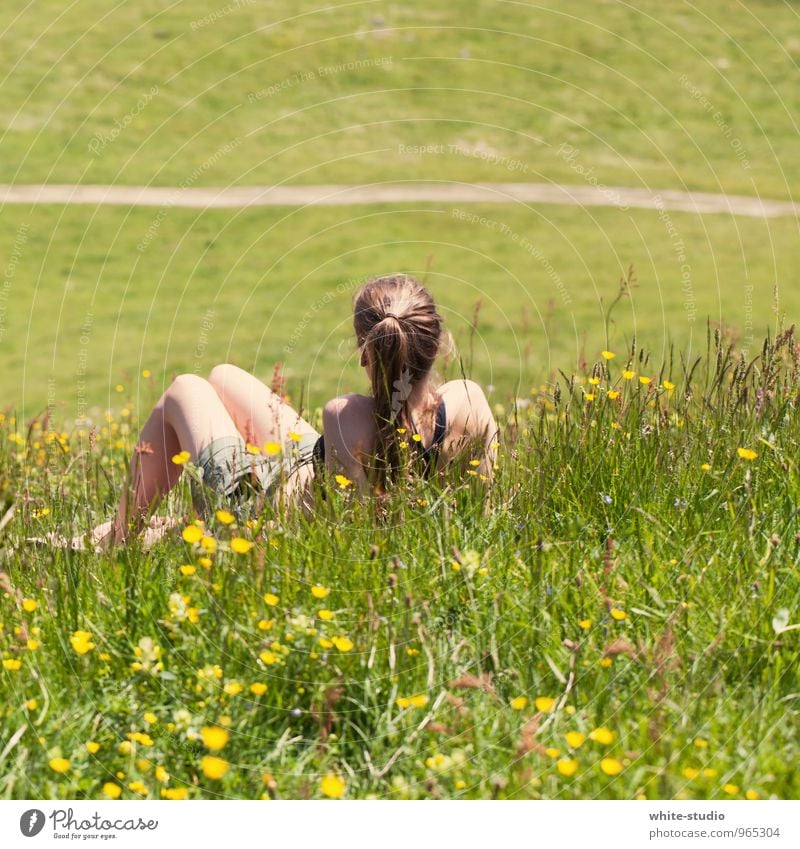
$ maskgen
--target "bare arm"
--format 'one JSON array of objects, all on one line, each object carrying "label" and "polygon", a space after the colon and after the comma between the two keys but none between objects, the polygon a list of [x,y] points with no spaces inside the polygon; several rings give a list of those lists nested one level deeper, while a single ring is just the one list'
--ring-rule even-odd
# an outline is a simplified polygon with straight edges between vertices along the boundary
[{"label": "bare arm", "polygon": [[468,446],[479,447],[475,459],[479,459],[479,465],[473,470],[487,483],[491,483],[498,449],[499,428],[493,415],[488,401],[480,385],[470,380],[458,380],[447,383],[445,392],[447,400],[448,411],[453,410],[452,418],[454,446],[456,451]]},{"label": "bare arm", "polygon": [[325,438],[325,456],[326,468],[333,473],[341,474],[355,485],[360,494],[365,494],[370,490],[362,459],[370,454],[374,436],[372,400],[364,396],[351,394],[334,398],[326,404],[323,410],[323,427]]}]

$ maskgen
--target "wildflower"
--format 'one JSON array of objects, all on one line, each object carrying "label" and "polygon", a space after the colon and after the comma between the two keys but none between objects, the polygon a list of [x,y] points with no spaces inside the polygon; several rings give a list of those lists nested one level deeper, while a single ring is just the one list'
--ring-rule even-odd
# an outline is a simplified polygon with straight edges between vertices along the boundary
[{"label": "wildflower", "polygon": [[143,782],[139,780],[136,780],[129,783],[128,787],[132,792],[145,796],[149,795],[149,792]]},{"label": "wildflower", "polygon": [[97,742],[93,741],[88,741],[85,745],[87,751],[91,754],[95,754],[100,750],[100,746]]},{"label": "wildflower", "polygon": [[320,609],[317,614],[319,619],[324,621],[328,621],[332,620],[335,616],[335,612],[325,609]]},{"label": "wildflower", "polygon": [[550,747],[545,750],[545,754],[549,757],[554,759],[559,758],[561,753],[559,749],[554,747]]},{"label": "wildflower", "polygon": [[292,431],[290,431],[288,435],[289,439],[294,442],[298,442],[302,439],[302,435],[299,433]]},{"label": "wildflower", "polygon": [[205,556],[199,558],[198,561],[207,571],[213,566],[213,562],[210,557]]},{"label": "wildflower", "polygon": [[276,606],[280,601],[279,597],[271,593],[266,593],[263,597],[264,602],[269,606]]},{"label": "wildflower", "polygon": [[630,380],[636,376],[636,372],[631,370],[626,369],[622,373],[622,378],[625,380]]},{"label": "wildflower", "polygon": [[710,471],[712,467],[709,463],[703,463],[701,466],[701,470],[706,471]]},{"label": "wildflower", "polygon": [[260,696],[264,695],[267,691],[267,685],[260,682],[256,682],[251,684],[249,689],[252,694],[256,696]]},{"label": "wildflower", "polygon": [[592,393],[586,393],[584,396],[586,401],[588,402],[592,402],[594,401],[596,396]]},{"label": "wildflower", "polygon": [[346,789],[346,784],[339,776],[329,773],[321,779],[320,790],[323,795],[332,799],[339,799],[344,796]]},{"label": "wildflower", "polygon": [[525,709],[528,704],[528,698],[525,696],[518,696],[511,699],[510,704],[511,708],[516,711],[520,711]]},{"label": "wildflower", "polygon": [[745,794],[745,798],[748,800],[757,800],[760,798],[760,794],[756,791],[752,789],[748,789]]},{"label": "wildflower", "polygon": [[609,399],[614,400],[615,400],[620,396],[620,392],[617,390],[609,390],[607,394]]},{"label": "wildflower", "polygon": [[603,773],[609,776],[615,776],[622,772],[623,768],[622,764],[617,759],[608,757],[602,759],[600,763],[600,768]]},{"label": "wildflower", "polygon": [[664,380],[662,386],[663,384],[664,389],[668,390],[670,392],[676,388],[676,384],[668,380]]},{"label": "wildflower", "polygon": [[216,540],[212,536],[205,535],[201,537],[200,543],[203,549],[210,553],[214,553],[217,548],[217,544]]},{"label": "wildflower", "polygon": [[25,701],[24,706],[27,710],[32,711],[36,710],[38,707],[38,703],[37,699],[32,698]]},{"label": "wildflower", "polygon": [[235,516],[228,511],[223,509],[216,510],[215,516],[220,523],[224,525],[228,525],[232,524],[235,520]]},{"label": "wildflower", "polygon": [[716,769],[712,768],[704,768],[703,771],[703,776],[706,778],[715,778],[718,773]]},{"label": "wildflower", "polygon": [[613,741],[615,737],[615,733],[606,727],[603,726],[593,730],[589,735],[589,739],[602,745],[610,745]]},{"label": "wildflower", "polygon": [[70,767],[70,761],[61,757],[51,758],[49,762],[50,768],[55,772],[61,774],[66,773]]},{"label": "wildflower", "polygon": [[118,746],[118,752],[123,755],[127,755],[131,753],[133,747],[131,742],[126,740],[122,740]]},{"label": "wildflower", "polygon": [[577,749],[584,744],[586,738],[583,733],[575,731],[570,731],[565,735],[565,739],[568,745],[573,749]]},{"label": "wildflower", "polygon": [[89,632],[81,630],[76,630],[70,638],[70,642],[74,651],[80,655],[84,655],[96,647],[92,640],[92,636]]},{"label": "wildflower", "polygon": [[169,800],[185,800],[188,796],[188,790],[184,787],[179,788],[162,788],[161,793],[161,798]]},{"label": "wildflower", "polygon": [[259,447],[248,442],[246,445],[246,450],[248,454],[255,455],[261,455],[261,450]]},{"label": "wildflower", "polygon": [[584,630],[588,630],[592,624],[592,619],[583,619],[578,622],[579,627]]},{"label": "wildflower", "polygon": [[257,625],[258,629],[264,631],[268,631],[272,629],[274,625],[274,620],[269,620],[261,619]]},{"label": "wildflower", "polygon": [[120,797],[122,790],[120,786],[113,782],[107,782],[103,784],[102,791],[105,796],[110,799],[117,799]]},{"label": "wildflower", "polygon": [[218,751],[225,747],[229,740],[229,733],[224,729],[216,726],[208,727],[202,727],[200,732],[201,738],[205,746],[212,751]]},{"label": "wildflower", "polygon": [[346,636],[340,636],[331,638],[334,645],[340,652],[345,653],[350,651],[354,647],[354,643]]},{"label": "wildflower", "polygon": [[176,465],[183,465],[191,459],[191,455],[190,452],[183,450],[177,454],[172,456],[171,461]]},{"label": "wildflower", "polygon": [[729,795],[734,795],[738,794],[740,788],[736,785],[731,783],[727,783],[722,788],[725,793]]},{"label": "wildflower", "polygon": [[239,554],[247,554],[253,547],[254,543],[241,537],[235,537],[231,539],[230,544],[231,550]]},{"label": "wildflower", "polygon": [[599,663],[602,668],[607,668],[611,666],[613,662],[613,659],[609,657],[605,658],[602,658]]},{"label": "wildflower", "polygon": [[616,354],[610,351],[605,350],[601,352],[601,355],[604,359],[608,361],[612,359],[616,356]]},{"label": "wildflower", "polygon": [[33,612],[37,609],[38,605],[37,601],[29,598],[25,598],[22,602],[23,609],[27,612]]},{"label": "wildflower", "polygon": [[597,386],[600,384],[600,378],[598,377],[593,376],[593,377],[588,378],[588,382],[590,385]]},{"label": "wildflower", "polygon": [[182,537],[186,543],[193,544],[198,542],[203,538],[204,534],[200,527],[194,524],[186,527],[182,532]]},{"label": "wildflower", "polygon": [[627,614],[624,610],[617,608],[611,608],[610,613],[611,617],[617,621],[623,621],[627,618]]},{"label": "wildflower", "polygon": [[341,474],[337,474],[335,477],[336,482],[341,489],[346,489],[353,482],[345,476]]},{"label": "wildflower", "polygon": [[758,456],[757,452],[751,449],[747,448],[742,448],[737,448],[737,453],[740,458],[749,461],[755,460]]},{"label": "wildflower", "polygon": [[703,749],[708,747],[708,741],[702,738],[695,738],[693,742],[696,747]]},{"label": "wildflower", "polygon": [[275,665],[278,661],[278,657],[274,652],[265,650],[259,656],[260,660],[266,665]]},{"label": "wildflower", "polygon": [[10,658],[3,660],[3,666],[6,670],[11,671],[17,671],[21,668],[22,664],[19,659]]},{"label": "wildflower", "polygon": [[193,576],[196,572],[196,567],[190,564],[184,564],[179,567],[179,570],[183,576]]},{"label": "wildflower", "polygon": [[555,699],[548,697],[543,697],[543,696],[535,699],[534,703],[537,711],[544,713],[550,712],[553,708],[555,704]]},{"label": "wildflower", "polygon": [[416,442],[421,442],[422,438],[420,434],[413,434],[412,436],[412,440]]},{"label": "wildflower", "polygon": [[267,441],[264,446],[264,453],[268,456],[275,456],[281,452],[281,445],[273,441]]},{"label": "wildflower", "polygon": [[167,771],[162,765],[158,765],[155,770],[155,775],[156,779],[162,783],[167,783],[171,777]]},{"label": "wildflower", "polygon": [[223,690],[227,695],[231,696],[235,696],[239,694],[244,690],[243,686],[239,682],[235,681],[229,681],[224,685]]},{"label": "wildflower", "polygon": [[640,376],[639,379],[640,384],[644,385],[648,385],[651,381],[651,377]]},{"label": "wildflower", "polygon": [[577,771],[578,763],[575,759],[559,759],[556,764],[558,772],[565,777],[570,777]]},{"label": "wildflower", "polygon": [[222,778],[229,770],[229,763],[223,759],[215,756],[206,755],[201,760],[201,770],[207,778],[218,780]]},{"label": "wildflower", "polygon": [[699,770],[691,767],[687,767],[682,770],[682,776],[690,781],[695,779],[699,775]]},{"label": "wildflower", "polygon": [[318,599],[323,599],[327,597],[330,593],[330,589],[326,587],[318,585],[311,586],[311,592],[314,597]]},{"label": "wildflower", "polygon": [[419,708],[426,706],[429,701],[429,697],[423,693],[409,697],[400,697],[396,699],[396,703],[402,710],[410,707]]}]

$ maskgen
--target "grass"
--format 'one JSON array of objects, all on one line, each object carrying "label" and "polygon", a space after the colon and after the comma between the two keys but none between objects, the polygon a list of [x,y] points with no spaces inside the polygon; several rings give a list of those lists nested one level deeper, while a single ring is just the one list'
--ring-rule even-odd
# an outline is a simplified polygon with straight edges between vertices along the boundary
[{"label": "grass", "polygon": [[[118,408],[94,434],[60,433],[40,420],[29,430],[6,418],[0,458],[3,511],[0,615],[4,697],[0,712],[0,795],[17,798],[125,796],[258,797],[371,796],[399,798],[796,798],[798,793],[798,524],[798,345],[790,331],[745,359],[709,331],[706,352],[686,360],[674,354],[662,368],[640,349],[618,349],[541,393],[496,407],[503,443],[493,489],[461,470],[436,481],[403,483],[391,495],[383,521],[347,488],[323,482],[313,522],[293,513],[273,526],[236,527],[213,520],[200,543],[165,539],[147,554],[135,544],[110,556],[26,547],[23,538],[55,527],[85,528],[110,514],[137,428]],[[163,510],[191,522],[185,481],[173,491]],[[245,554],[230,550],[233,537],[255,543]]]},{"label": "grass", "polygon": [[[796,197],[800,185],[797,168],[789,167],[797,133],[797,10],[792,4],[750,0],[732,5],[725,0],[587,4],[581,0],[450,5],[434,9],[422,2],[293,3],[155,2],[111,5],[100,0],[65,3],[50,0],[21,11],[8,4],[0,11],[2,102],[0,110],[0,180],[7,182],[77,182],[174,185],[387,181],[393,179],[558,181],[581,184],[586,171],[603,184],[734,192],[780,198]],[[220,149],[238,139],[236,156],[219,156]],[[413,153],[418,145],[443,145],[440,152]],[[573,161],[565,155],[565,143],[578,151]]]},{"label": "grass", "polygon": [[[276,362],[283,363],[291,396],[313,410],[337,393],[364,389],[352,343],[351,312],[354,287],[367,276],[399,269],[424,277],[441,305],[470,375],[503,394],[521,393],[596,356],[607,344],[625,348],[636,339],[659,363],[667,359],[671,345],[694,353],[705,347],[705,318],[738,332],[740,345],[754,355],[759,337],[776,323],[775,290],[781,313],[792,319],[800,313],[800,292],[791,282],[798,225],[790,219],[760,220],[649,211],[547,207],[414,205],[410,206],[195,212],[173,209],[164,217],[156,208],[17,207],[0,234],[0,255],[7,257],[0,292],[0,337],[8,352],[0,380],[0,408],[30,417],[48,406],[57,420],[71,421],[83,413],[100,422],[103,410],[126,402],[142,416],[172,375],[184,371],[206,374],[218,362],[233,361],[269,382]],[[606,337],[605,315],[632,263],[636,280],[616,309]],[[683,292],[679,245],[690,268],[689,288]],[[481,301],[476,332],[468,341],[477,302]],[[445,373],[459,375],[461,365],[455,360]],[[146,368],[154,375],[149,382],[140,377]]]}]

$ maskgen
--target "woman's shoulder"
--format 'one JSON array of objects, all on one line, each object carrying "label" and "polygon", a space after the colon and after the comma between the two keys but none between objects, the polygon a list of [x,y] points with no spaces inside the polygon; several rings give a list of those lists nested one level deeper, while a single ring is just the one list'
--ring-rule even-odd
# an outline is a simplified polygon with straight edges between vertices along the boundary
[{"label": "woman's shoulder", "polygon": [[463,378],[448,381],[437,387],[437,392],[446,404],[466,402],[477,402],[481,401],[488,403],[484,390],[478,383],[472,380]]},{"label": "woman's shoulder", "polygon": [[437,391],[445,406],[448,424],[455,427],[465,434],[481,432],[493,423],[493,418],[490,406],[483,388],[477,382],[467,379],[455,379],[447,382],[439,386]]}]

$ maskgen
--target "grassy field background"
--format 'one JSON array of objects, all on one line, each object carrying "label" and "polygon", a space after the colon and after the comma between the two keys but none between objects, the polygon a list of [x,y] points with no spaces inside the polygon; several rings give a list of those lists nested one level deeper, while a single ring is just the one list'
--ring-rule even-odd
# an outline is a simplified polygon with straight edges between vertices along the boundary
[{"label": "grassy field background", "polygon": [[[0,236],[0,569],[0,797],[54,798],[797,798],[798,787],[798,344],[786,328],[798,317],[797,220],[559,206],[410,204],[312,209],[206,210],[42,205],[3,207]],[[0,182],[196,186],[408,180],[557,182],[725,192],[788,199],[795,197],[800,31],[795,5],[763,2],[526,3],[349,3],[319,8],[282,2],[45,3],[0,9]],[[502,450],[491,492],[466,466],[428,483],[408,482],[391,493],[382,519],[345,484],[322,480],[315,522],[298,515],[232,526],[224,514],[202,526],[193,521],[185,478],[161,507],[184,531],[145,552],[137,542],[108,556],[31,545],[28,536],[82,531],[111,516],[142,419],[172,375],[233,361],[268,381],[282,362],[290,395],[319,424],[319,407],[330,395],[363,389],[350,330],[352,291],[368,275],[409,270],[429,284],[455,337],[459,357],[441,365],[446,378],[466,373],[486,386],[501,427]],[[97,428],[71,427],[85,415]]]}]

